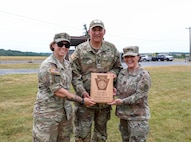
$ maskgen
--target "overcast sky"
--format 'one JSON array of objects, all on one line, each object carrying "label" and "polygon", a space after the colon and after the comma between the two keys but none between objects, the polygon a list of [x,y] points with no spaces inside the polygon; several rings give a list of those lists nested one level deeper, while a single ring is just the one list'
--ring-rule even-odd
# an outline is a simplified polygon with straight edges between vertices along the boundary
[{"label": "overcast sky", "polygon": [[121,52],[124,47],[132,45],[136,45],[140,47],[140,53],[169,52],[189,52],[189,31],[187,28],[191,27],[191,0],[5,0],[1,0],[0,7],[0,49],[7,49],[23,51],[40,52],[50,52],[49,48],[49,44],[53,39],[55,33],[66,32],[73,36],[78,36],[83,35],[85,31],[83,25],[86,24],[89,28],[89,23],[94,19],[99,19],[103,21],[106,29],[105,40],[109,41],[115,44],[119,51]]}]

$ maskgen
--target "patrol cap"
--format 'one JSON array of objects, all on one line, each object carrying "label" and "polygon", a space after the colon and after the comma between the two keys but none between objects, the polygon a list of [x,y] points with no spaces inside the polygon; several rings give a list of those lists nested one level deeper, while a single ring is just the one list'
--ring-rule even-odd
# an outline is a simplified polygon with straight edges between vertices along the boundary
[{"label": "patrol cap", "polygon": [[94,28],[95,27],[100,27],[104,29],[105,29],[104,24],[101,20],[96,19],[92,21],[91,22],[89,28],[90,29]]},{"label": "patrol cap", "polygon": [[55,42],[66,41],[70,43],[71,43],[71,38],[69,34],[65,33],[57,33],[59,34],[55,34],[54,39]]},{"label": "patrol cap", "polygon": [[66,41],[71,44],[71,38],[69,34],[65,33],[58,33],[57,35],[56,33],[53,40],[50,44],[50,50],[53,51],[54,51],[54,48],[52,46],[56,41],[56,43],[62,41]]},{"label": "patrol cap", "polygon": [[123,56],[123,57],[128,56],[135,56],[139,55],[139,47],[137,46],[129,46],[124,48],[123,49],[123,53],[124,51]]}]

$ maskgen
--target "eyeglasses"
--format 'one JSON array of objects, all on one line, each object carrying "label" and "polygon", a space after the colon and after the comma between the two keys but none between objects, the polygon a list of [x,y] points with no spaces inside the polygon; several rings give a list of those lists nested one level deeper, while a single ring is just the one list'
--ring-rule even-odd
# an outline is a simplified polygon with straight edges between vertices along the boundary
[{"label": "eyeglasses", "polygon": [[64,48],[70,48],[70,43],[66,42],[68,43],[59,42],[58,41],[57,46],[61,48],[64,46],[66,47]]}]

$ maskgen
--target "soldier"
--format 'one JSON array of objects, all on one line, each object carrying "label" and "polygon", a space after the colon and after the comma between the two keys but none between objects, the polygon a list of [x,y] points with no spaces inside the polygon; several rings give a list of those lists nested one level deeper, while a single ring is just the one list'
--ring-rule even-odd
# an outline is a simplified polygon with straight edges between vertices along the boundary
[{"label": "soldier", "polygon": [[[112,73],[114,78],[117,76],[121,68],[120,55],[115,45],[109,42],[103,40],[105,33],[105,28],[103,22],[99,20],[93,20],[90,24],[89,28],[88,33],[90,37],[87,41],[77,46],[76,50],[75,50],[71,56],[72,76],[73,74],[72,84],[78,96],[86,98],[90,97],[90,80],[91,73]],[[83,106],[78,103],[75,103],[75,132],[75,142],[105,142],[107,138],[107,123],[110,118],[111,105],[106,104],[102,104],[98,103],[94,106],[90,107]],[[94,120],[94,128],[93,132],[94,132],[92,139],[91,136],[91,129]]]},{"label": "soldier", "polygon": [[35,104],[34,105],[33,116],[34,120],[33,127],[33,142],[70,142],[70,136],[72,129],[72,107],[69,100],[68,102],[66,99],[78,102],[83,105],[84,104],[90,106],[95,104],[91,99],[87,98],[82,98],[71,93],[69,91],[71,83],[72,77],[71,67],[68,61],[64,59],[69,50],[70,44],[70,36],[66,33],[60,33],[55,35],[53,42],[50,43],[50,48],[53,53],[46,59],[42,62],[39,70],[38,79],[38,91]]},{"label": "soldier", "polygon": [[123,49],[124,52],[123,57],[126,64],[127,64],[128,68],[126,69],[121,70],[118,76],[117,81],[117,90],[116,94],[118,98],[113,101],[113,102],[108,104],[115,104],[117,105],[116,110],[116,114],[120,119],[119,129],[122,137],[122,141],[125,142],[145,142],[149,131],[149,127],[148,120],[150,117],[150,112],[148,104],[148,95],[149,89],[151,86],[151,79],[149,73],[139,65],[140,56],[139,55],[139,47],[137,46],[130,46]]}]

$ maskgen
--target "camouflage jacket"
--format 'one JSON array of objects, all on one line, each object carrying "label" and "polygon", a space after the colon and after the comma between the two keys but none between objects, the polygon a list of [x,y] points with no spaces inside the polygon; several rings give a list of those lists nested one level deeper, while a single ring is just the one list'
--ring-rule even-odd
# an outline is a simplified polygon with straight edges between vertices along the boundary
[{"label": "camouflage jacket", "polygon": [[101,73],[112,72],[117,75],[118,75],[119,72],[121,68],[120,57],[120,55],[117,49],[113,44],[106,41],[102,41],[102,46],[97,52],[93,49],[91,47],[89,41],[87,41],[77,46],[76,50],[75,50],[71,56],[72,75],[73,75],[72,82],[72,84],[77,94],[77,95],[81,96],[83,92],[88,91],[86,92],[90,93],[90,82],[91,73]]},{"label": "camouflage jacket", "polygon": [[128,72],[128,68],[126,69],[121,70],[118,76],[117,81],[117,96],[122,99],[123,99],[123,104],[121,105],[117,105],[116,110],[116,114],[119,118],[127,120],[140,120],[149,119],[150,117],[150,112],[148,104],[148,93],[149,89],[151,86],[151,79],[149,73],[141,67],[139,66],[136,70],[135,72],[131,73]]},{"label": "camouflage jacket", "polygon": [[47,114],[53,112],[58,112],[59,115],[62,115],[63,111],[67,111],[66,112],[68,119],[72,116],[72,110],[71,105],[69,101],[66,101],[62,98],[58,97],[54,95],[54,92],[59,89],[62,88],[69,90],[71,84],[72,76],[71,67],[69,61],[65,60],[64,61],[62,65],[58,60],[57,60],[53,54],[46,59],[42,62],[39,70],[38,77],[38,91],[34,108],[34,115]]}]

